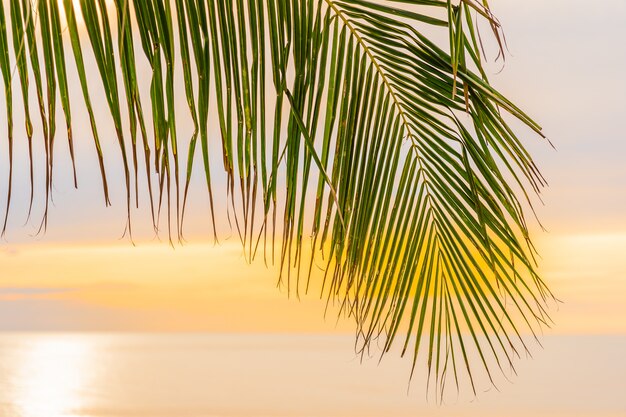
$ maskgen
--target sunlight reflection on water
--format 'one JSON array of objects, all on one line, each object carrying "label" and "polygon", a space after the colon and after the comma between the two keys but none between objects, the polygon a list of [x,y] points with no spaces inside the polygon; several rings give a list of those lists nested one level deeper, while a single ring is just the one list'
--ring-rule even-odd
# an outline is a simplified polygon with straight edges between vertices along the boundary
[{"label": "sunlight reflection on water", "polygon": [[21,339],[14,348],[12,360],[16,367],[10,374],[4,389],[6,394],[11,400],[10,406],[16,414],[10,413],[21,417],[79,417],[83,415],[80,410],[83,406],[83,394],[81,390],[89,383],[89,379],[93,374],[92,369],[95,365],[92,346],[89,339],[73,336],[64,337],[29,337]]}]

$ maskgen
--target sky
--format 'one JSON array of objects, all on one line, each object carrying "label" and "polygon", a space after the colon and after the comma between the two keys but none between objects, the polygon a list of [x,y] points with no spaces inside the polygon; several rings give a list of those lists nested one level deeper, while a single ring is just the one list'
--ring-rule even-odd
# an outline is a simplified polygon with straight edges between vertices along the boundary
[{"label": "sky", "polygon": [[[16,162],[22,174],[16,183],[11,226],[0,246],[0,330],[72,330],[266,332],[350,332],[350,323],[331,314],[324,318],[325,302],[314,292],[298,301],[276,286],[276,270],[260,261],[247,265],[235,236],[222,225],[220,245],[213,244],[208,217],[208,203],[202,192],[202,177],[194,176],[186,226],[188,244],[172,248],[152,235],[145,207],[135,215],[136,247],[122,236],[125,227],[123,190],[112,189],[113,207],[105,208],[87,120],[79,94],[74,94],[73,103],[80,188],[74,191],[66,152],[59,153],[48,231],[37,236],[38,223],[33,220],[23,226],[28,197],[24,158]],[[488,64],[492,83],[542,125],[555,150],[522,128],[521,135],[549,183],[536,212],[548,232],[533,224],[533,236],[540,254],[539,271],[562,303],[552,309],[555,326],[547,332],[557,334],[626,334],[626,256],[626,165],[622,162],[626,151],[626,106],[625,51],[620,40],[626,38],[626,0],[608,0],[594,7],[582,0],[524,1],[507,0],[492,4],[505,29],[508,45],[507,61]],[[93,88],[92,97],[102,137],[113,136],[101,89]],[[113,155],[108,161],[113,183],[117,161]],[[0,195],[5,195],[6,172],[0,173]],[[24,141],[17,140],[16,153],[25,158]],[[190,135],[189,124],[181,123],[181,136]],[[15,124],[20,132],[22,114],[17,113]],[[184,94],[179,95],[177,105],[184,110]],[[2,141],[0,155],[6,155],[6,144]],[[89,70],[95,70],[94,62],[88,61]],[[147,89],[148,76],[140,80]],[[117,146],[112,139],[104,147]],[[220,164],[217,152],[213,166]],[[2,110],[0,125],[6,123]],[[37,202],[35,212],[43,207]]]}]

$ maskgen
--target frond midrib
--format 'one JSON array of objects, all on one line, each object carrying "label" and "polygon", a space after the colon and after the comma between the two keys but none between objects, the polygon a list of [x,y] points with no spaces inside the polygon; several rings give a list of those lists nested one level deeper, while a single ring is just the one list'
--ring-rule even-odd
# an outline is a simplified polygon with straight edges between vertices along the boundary
[{"label": "frond midrib", "polygon": [[[382,81],[389,93],[394,106],[397,110],[402,124],[412,142],[411,150],[414,151],[415,156],[419,165],[418,172],[425,185],[426,198],[424,200],[428,206],[428,212],[432,218],[438,217],[433,209],[433,201],[435,198],[430,190],[431,185],[425,171],[423,160],[416,145],[418,138],[413,132],[404,110],[402,104],[395,91],[392,84],[389,80],[387,75],[378,62],[371,49],[348,18],[344,14],[342,10],[336,6],[333,0],[324,0],[328,5],[343,22],[366,54],[370,59],[376,70],[380,76]],[[438,222],[433,222],[437,234],[440,234]]]},{"label": "frond midrib", "polygon": [[370,48],[365,41],[360,35],[357,30],[346,16],[344,16],[344,12],[336,6],[333,0],[324,0],[335,13],[337,17],[341,18],[345,25],[361,46],[363,50],[370,59],[376,70],[380,76],[383,83],[389,92],[393,102],[399,113],[402,124],[405,128],[409,137],[413,140],[417,139],[415,135],[411,132],[411,127],[408,121],[404,110],[386,74],[381,67],[376,58],[373,54]]},{"label": "frond midrib", "polygon": [[[385,71],[384,71],[370,47],[350,20],[340,8],[335,4],[333,0],[324,0],[328,6],[332,9],[337,17],[341,19],[345,26],[353,36],[364,52],[369,58],[391,98],[392,104],[396,109],[401,123],[411,141],[411,151],[413,152],[418,164],[418,176],[423,181],[425,194],[424,202],[427,206],[425,211],[430,219],[434,235],[433,250],[441,254],[447,258],[446,251],[441,247],[440,236],[446,233],[440,229],[446,226],[440,225],[440,212],[436,209],[437,203],[439,200],[436,195],[431,189],[432,185],[424,165],[425,163],[420,153],[417,145],[420,141],[416,134],[413,132],[413,128],[403,107],[403,103],[395,92],[393,85]],[[365,333],[367,339],[373,336],[374,327],[378,320],[377,319],[370,323],[368,330],[362,329]],[[495,266],[491,263],[489,269],[495,272]],[[518,332],[516,325],[513,325],[513,331]],[[491,251],[491,246],[489,243],[486,250]],[[499,356],[495,353],[496,361]],[[511,360],[507,354],[507,360]],[[447,294],[450,289],[446,289]],[[484,328],[481,330],[486,333]]]}]

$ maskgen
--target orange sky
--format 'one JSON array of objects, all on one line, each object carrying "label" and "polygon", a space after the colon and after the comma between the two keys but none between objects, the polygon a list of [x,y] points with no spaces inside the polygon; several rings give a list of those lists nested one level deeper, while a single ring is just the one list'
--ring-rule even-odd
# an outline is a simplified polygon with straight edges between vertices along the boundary
[{"label": "orange sky", "polygon": [[[336,327],[336,316],[330,313],[327,321],[322,320],[325,302],[319,299],[319,286],[312,286],[316,291],[298,302],[293,294],[288,299],[286,288],[276,289],[277,269],[272,267],[266,268],[261,260],[250,265],[242,258],[240,244],[227,242],[216,246],[212,244],[190,244],[174,249],[164,244],[146,244],[134,247],[126,243],[114,245],[91,244],[83,245],[27,245],[14,247],[11,251],[0,252],[3,273],[0,279],[0,303],[15,304],[16,315],[0,317],[0,328],[10,326],[9,319],[16,327],[23,326],[45,327],[49,325],[46,310],[56,311],[58,322],[69,329],[86,329],[172,331],[212,331],[216,332],[261,331],[267,332],[286,331],[304,332],[319,331],[345,331],[350,328],[345,320]],[[34,301],[40,303],[40,309],[30,310],[19,305]],[[91,313],[83,317],[77,313],[82,310]],[[69,306],[68,310],[56,309],[59,305]]]},{"label": "orange sky", "polygon": [[[165,244],[147,243],[134,247],[126,243],[73,245],[35,244],[13,246],[0,252],[3,275],[0,279],[0,302],[4,311],[13,309],[13,314],[0,314],[0,328],[46,328],[55,325],[66,330],[75,329],[177,331],[263,331],[318,332],[351,331],[350,322],[342,319],[336,327],[336,310],[331,309],[327,319],[323,321],[324,301],[318,299],[319,286],[314,284],[312,293],[298,301],[293,295],[289,300],[285,288],[276,289],[276,268],[266,268],[261,260],[249,266],[243,258],[239,244],[226,242],[219,245],[195,243],[173,249]],[[552,308],[556,326],[547,333],[626,333],[626,307],[624,303],[626,264],[622,248],[626,247],[626,235],[583,235],[548,236],[540,239],[538,245],[542,255],[541,272],[555,293],[564,303]]]},{"label": "orange sky", "polygon": [[[0,329],[56,329],[262,331],[335,331],[334,315],[323,321],[324,303],[312,295],[297,303],[275,288],[276,271],[266,269],[261,262],[247,266],[234,236],[215,248],[209,241],[208,208],[200,175],[194,176],[187,229],[191,244],[175,249],[153,242],[145,207],[135,215],[139,247],[132,247],[128,240],[120,240],[124,222],[123,190],[112,189],[113,208],[104,208],[92,142],[80,94],[72,95],[80,187],[76,192],[71,186],[68,153],[59,151],[49,229],[44,236],[33,237],[39,223],[33,220],[24,227],[27,190],[25,139],[16,137],[16,182],[12,213],[15,213],[6,241],[0,244]],[[623,2],[611,1],[612,7],[571,9],[565,16],[556,4],[536,0],[520,3],[503,1],[496,10],[504,24],[511,54],[502,73],[498,63],[490,67],[492,82],[542,124],[557,152],[527,133],[523,134],[551,186],[543,195],[545,206],[538,205],[539,217],[550,232],[545,234],[535,227],[534,237],[541,254],[540,272],[563,304],[553,313],[556,333],[626,333],[626,216],[626,145],[623,139],[626,128],[624,113],[626,49],[610,47],[612,40],[626,38],[626,27],[617,18],[625,8]],[[102,137],[108,138],[104,149],[117,147],[101,90],[95,87],[92,92]],[[106,158],[112,184],[120,170],[115,150]],[[17,113],[14,126],[22,127],[21,103],[13,103]],[[0,197],[6,193],[6,171],[0,173]],[[191,125],[180,122],[180,137],[189,137]],[[177,98],[182,114],[186,105],[184,94]],[[6,140],[0,140],[0,155],[6,155]],[[33,219],[41,213],[42,203],[37,201]],[[222,240],[231,233],[222,221]],[[221,156],[214,151],[214,166],[218,168]],[[6,123],[4,111],[0,111],[0,127]],[[344,331],[351,328],[345,321],[337,329]],[[150,80],[142,79],[144,91]]]}]

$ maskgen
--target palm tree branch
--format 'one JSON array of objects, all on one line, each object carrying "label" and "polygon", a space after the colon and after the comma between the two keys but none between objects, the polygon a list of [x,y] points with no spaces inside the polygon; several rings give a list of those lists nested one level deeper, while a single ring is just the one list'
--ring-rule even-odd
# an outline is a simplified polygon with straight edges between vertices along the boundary
[{"label": "palm tree branch", "polygon": [[[538,124],[489,84],[481,57],[482,42],[473,15],[486,21],[501,49],[505,41],[499,23],[487,5],[472,1],[406,0],[297,0],[276,2],[269,0],[115,0],[116,31],[112,29],[105,0],[64,0],[62,4],[21,0],[11,3],[11,36],[24,107],[33,193],[32,127],[28,98],[28,75],[33,74],[43,127],[46,158],[46,205],[51,195],[55,104],[57,83],[65,116],[72,165],[74,160],[69,93],[59,9],[65,12],[69,40],[99,161],[105,201],[109,205],[109,189],[88,77],[100,78],[122,158],[127,210],[127,228],[130,233],[131,199],[139,206],[138,147],[142,146],[153,227],[159,229],[161,209],[166,209],[168,236],[180,241],[195,166],[202,165],[215,240],[218,236],[209,143],[211,122],[218,132],[226,181],[226,218],[240,238],[247,260],[253,260],[262,241],[264,259],[274,261],[274,246],[279,246],[279,282],[299,296],[303,269],[308,293],[315,266],[322,263],[321,296],[356,323],[357,347],[364,355],[378,338],[384,339],[381,358],[403,332],[402,354],[412,351],[412,373],[422,354],[439,398],[444,394],[450,371],[458,388],[464,372],[474,392],[478,389],[478,370],[494,383],[494,369],[506,372],[521,349],[527,351],[523,327],[533,334],[548,321],[545,303],[552,295],[537,273],[521,196],[529,208],[546,181],[506,119],[508,114],[542,136]],[[4,81],[9,143],[9,178],[4,233],[9,215],[13,167],[13,96],[9,41],[2,2],[0,6],[0,67]],[[150,71],[149,108],[144,116],[133,37],[135,28]],[[181,67],[186,107],[193,130],[188,138],[181,138],[176,105],[176,71]],[[88,74],[82,48],[89,47],[98,70]],[[429,33],[446,34],[448,42],[442,49]],[[127,106],[129,135],[125,135],[122,102]],[[310,250],[304,249],[307,223],[310,227]],[[79,13],[84,19],[85,37],[78,26]],[[43,95],[43,75],[48,81],[48,96]],[[118,89],[118,69],[125,88]],[[43,50],[43,73],[37,51]],[[41,40],[34,35],[39,21]],[[158,197],[155,208],[153,179]],[[195,157],[198,139],[202,151]]]}]

